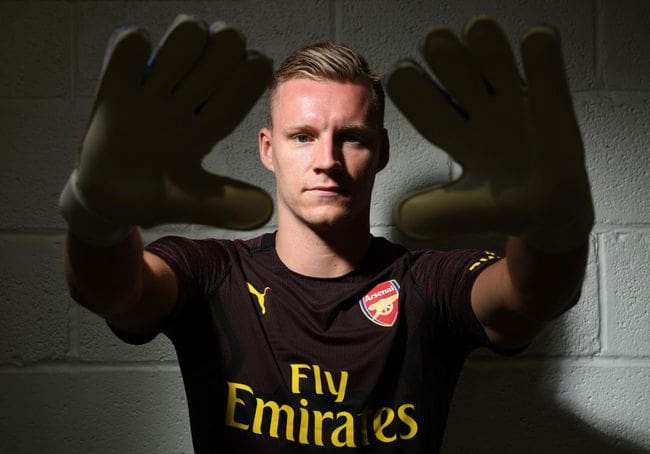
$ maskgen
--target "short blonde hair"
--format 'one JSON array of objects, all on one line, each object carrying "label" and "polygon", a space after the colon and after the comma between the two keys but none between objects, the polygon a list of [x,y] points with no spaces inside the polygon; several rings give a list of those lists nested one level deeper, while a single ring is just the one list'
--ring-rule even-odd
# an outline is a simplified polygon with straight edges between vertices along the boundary
[{"label": "short blonde hair", "polygon": [[383,128],[385,103],[385,96],[380,76],[370,68],[366,60],[357,52],[341,44],[325,41],[303,47],[293,52],[280,66],[275,72],[269,92],[268,113],[268,124],[272,127],[272,110],[275,96],[279,85],[291,79],[304,78],[315,80],[330,80],[334,81],[358,83],[366,86],[371,96],[370,114],[371,120],[377,128]]}]

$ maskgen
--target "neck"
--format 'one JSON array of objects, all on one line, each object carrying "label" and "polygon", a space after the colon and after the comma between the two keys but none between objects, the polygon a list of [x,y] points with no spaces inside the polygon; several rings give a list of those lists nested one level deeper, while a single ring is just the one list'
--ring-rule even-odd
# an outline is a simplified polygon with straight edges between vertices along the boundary
[{"label": "neck", "polygon": [[312,277],[330,278],[344,275],[354,270],[361,262],[365,256],[370,245],[371,238],[368,224],[359,223],[360,227],[352,226],[335,230],[319,232],[305,226],[294,228],[279,226],[276,236],[276,250],[280,259],[288,268],[297,273]]}]

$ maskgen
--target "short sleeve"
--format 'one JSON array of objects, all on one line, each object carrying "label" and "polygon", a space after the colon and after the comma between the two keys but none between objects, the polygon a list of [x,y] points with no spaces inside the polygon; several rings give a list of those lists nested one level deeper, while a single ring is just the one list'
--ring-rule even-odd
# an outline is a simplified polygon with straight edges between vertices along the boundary
[{"label": "short sleeve", "polygon": [[228,255],[221,241],[213,239],[196,240],[175,236],[166,236],[155,241],[146,246],[145,250],[158,256],[168,264],[176,276],[178,296],[174,310],[163,323],[159,330],[146,337],[134,337],[121,332],[109,324],[109,326],[116,336],[127,343],[139,345],[146,343],[154,339],[160,332],[171,333],[178,331],[178,327],[197,304],[201,304],[213,290],[216,284],[220,279],[228,265]]},{"label": "short sleeve", "polygon": [[454,251],[426,251],[419,256],[413,268],[415,279],[432,305],[438,337],[446,344],[450,342],[461,349],[467,352],[479,347],[493,348],[481,324],[474,313],[471,304],[471,291],[474,283],[479,274],[488,266],[498,261],[499,257],[494,252],[475,250],[458,250]]}]

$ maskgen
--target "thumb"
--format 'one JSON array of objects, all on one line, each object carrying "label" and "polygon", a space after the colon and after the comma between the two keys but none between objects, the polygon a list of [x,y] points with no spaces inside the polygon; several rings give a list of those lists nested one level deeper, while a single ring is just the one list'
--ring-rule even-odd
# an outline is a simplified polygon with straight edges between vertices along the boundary
[{"label": "thumb", "polygon": [[169,212],[175,219],[169,221],[208,225],[228,229],[247,230],[261,226],[268,221],[273,211],[273,202],[268,193],[259,187],[233,179],[209,173],[202,169],[193,178],[191,187],[171,186],[167,194],[167,200],[170,206]]},{"label": "thumb", "polygon": [[458,191],[455,187],[457,184],[431,186],[417,192],[408,195],[397,204],[394,214],[398,228],[405,234],[414,239],[431,239],[442,233],[464,233],[493,230],[499,222],[494,209],[494,203],[492,193],[486,183]]}]

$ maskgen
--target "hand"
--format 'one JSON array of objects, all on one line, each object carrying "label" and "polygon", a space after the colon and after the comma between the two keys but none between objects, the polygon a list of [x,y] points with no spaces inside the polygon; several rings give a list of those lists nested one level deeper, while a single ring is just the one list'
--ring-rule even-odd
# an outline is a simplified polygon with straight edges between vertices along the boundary
[{"label": "hand", "polygon": [[440,88],[415,62],[402,62],[390,73],[387,82],[388,94],[397,106],[425,138],[450,154],[463,168],[462,178],[447,185],[428,187],[401,200],[396,209],[396,223],[406,234],[418,238],[431,238],[440,233],[493,231],[525,236],[543,249],[551,250],[571,248],[584,243],[593,223],[593,209],[588,179],[584,164],[584,151],[564,73],[558,35],[549,27],[533,28],[522,40],[522,56],[527,81],[523,82],[518,73],[513,55],[505,34],[491,18],[483,16],[471,20],[466,30],[463,44],[448,28],[434,28],[426,35],[421,51],[428,65],[444,88]]},{"label": "hand", "polygon": [[266,88],[272,73],[271,61],[245,49],[245,37],[236,29],[221,25],[209,29],[200,21],[180,15],[167,33],[150,64],[151,43],[141,30],[130,29],[117,33],[110,44],[87,130],[84,137],[75,182],[85,207],[102,218],[121,225],[138,225],[146,227],[172,222],[197,223],[227,228],[244,229],[256,227],[267,221],[272,211],[272,199],[257,187],[206,172],[201,166],[201,161],[217,142],[227,136],[245,116]]}]

